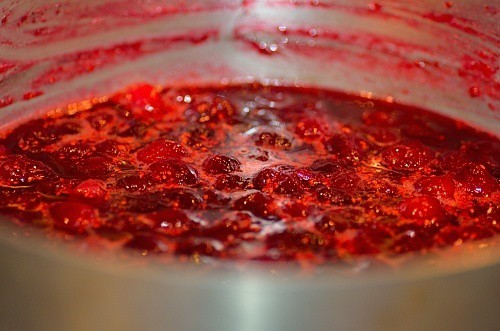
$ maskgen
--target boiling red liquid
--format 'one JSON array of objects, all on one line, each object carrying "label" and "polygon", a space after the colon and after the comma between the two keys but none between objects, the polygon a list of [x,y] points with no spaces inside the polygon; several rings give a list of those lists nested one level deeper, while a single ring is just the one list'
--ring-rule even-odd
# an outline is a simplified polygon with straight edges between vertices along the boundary
[{"label": "boiling red liquid", "polygon": [[246,260],[305,260],[315,263],[346,261],[358,256],[386,258],[413,251],[421,254],[468,241],[492,237],[500,231],[499,210],[500,142],[495,137],[475,130],[462,123],[418,109],[353,97],[315,89],[251,86],[200,88],[192,87],[158,90],[148,85],[139,85],[110,97],[108,101],[74,114],[33,120],[4,133],[0,141],[0,212],[11,217],[18,225],[42,227],[50,237],[109,243],[110,249],[126,248],[144,255],[164,255]]}]

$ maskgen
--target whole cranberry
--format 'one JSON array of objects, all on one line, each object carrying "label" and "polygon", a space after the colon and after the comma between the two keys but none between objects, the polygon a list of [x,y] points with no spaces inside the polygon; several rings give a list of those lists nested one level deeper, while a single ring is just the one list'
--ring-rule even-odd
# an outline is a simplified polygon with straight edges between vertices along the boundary
[{"label": "whole cranberry", "polygon": [[197,184],[199,182],[199,178],[198,173],[195,168],[188,164],[180,160],[174,159],[167,159],[158,161],[150,165],[148,169],[150,175],[152,179],[160,183],[182,185],[192,186]]},{"label": "whole cranberry", "polygon": [[401,204],[399,208],[400,213],[402,217],[408,219],[412,219],[422,221],[443,221],[447,217],[445,209],[441,206],[440,202],[436,198],[429,196],[420,196],[418,197],[408,198],[404,200]]},{"label": "whole cranberry", "polygon": [[181,158],[187,156],[188,154],[187,150],[179,144],[173,141],[165,139],[159,139],[140,149],[137,153],[137,159],[142,162],[150,164],[162,159],[177,158]]},{"label": "whole cranberry", "polygon": [[452,177],[448,175],[443,176],[423,177],[418,180],[415,184],[416,191],[423,194],[433,196],[437,198],[453,198],[456,186],[454,181]]},{"label": "whole cranberry", "polygon": [[222,155],[213,155],[205,160],[203,164],[203,169],[207,174],[212,175],[227,174],[241,171],[241,162],[233,157]]},{"label": "whole cranberry", "polygon": [[282,135],[276,133],[268,132],[264,132],[259,134],[255,143],[257,146],[261,146],[272,147],[278,149],[285,150],[291,147],[291,142],[289,139]]},{"label": "whole cranberry", "polygon": [[9,155],[0,161],[0,185],[9,186],[20,186],[29,185],[33,183],[41,181],[52,176],[55,173],[48,166],[41,162],[30,159],[28,157],[21,155]]},{"label": "whole cranberry", "polygon": [[480,197],[481,196],[488,196],[495,192],[497,192],[499,188],[499,185],[494,177],[492,177],[484,165],[476,163],[471,162],[466,164],[461,168],[459,170],[455,176],[456,179],[469,195]]},{"label": "whole cranberry", "polygon": [[423,169],[434,157],[434,153],[428,148],[418,143],[410,142],[406,144],[400,144],[388,147],[385,148],[382,152],[382,160],[383,164],[392,169],[406,171],[415,171]]},{"label": "whole cranberry", "polygon": [[272,199],[266,195],[259,192],[256,192],[245,196],[235,201],[233,207],[236,210],[245,210],[249,211],[258,217],[266,219],[275,219],[274,209]]}]

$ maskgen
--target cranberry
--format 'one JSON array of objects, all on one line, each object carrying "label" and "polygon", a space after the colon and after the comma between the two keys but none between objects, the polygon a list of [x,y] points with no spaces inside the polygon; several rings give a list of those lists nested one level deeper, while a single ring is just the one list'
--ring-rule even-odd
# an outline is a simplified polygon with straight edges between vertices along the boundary
[{"label": "cranberry", "polygon": [[276,134],[278,133],[262,132],[264,133],[259,134],[257,139],[255,143],[258,146],[265,146],[272,147],[285,150],[291,147],[291,143],[289,139],[282,135]]},{"label": "cranberry", "polygon": [[85,158],[95,155],[95,149],[90,142],[86,141],[75,141],[77,142],[72,142],[63,146],[57,150],[54,154],[55,157],[60,160],[73,160]]},{"label": "cranberry", "polygon": [[203,169],[206,173],[210,175],[227,174],[241,171],[241,163],[236,159],[232,157],[221,155],[215,155],[206,159],[203,164]]},{"label": "cranberry", "polygon": [[166,189],[159,192],[161,199],[162,203],[169,207],[173,208],[194,209],[198,209],[203,202],[202,197],[196,192],[194,190],[178,188],[169,188],[171,189]]},{"label": "cranberry", "polygon": [[30,159],[22,155],[10,155],[0,162],[0,185],[7,186],[20,186],[29,185],[41,181],[50,177],[53,175],[53,171],[46,165],[41,162]]},{"label": "cranberry", "polygon": [[140,252],[141,255],[154,254],[163,253],[169,251],[169,247],[168,246],[161,237],[156,234],[150,233],[136,233],[125,245],[126,248],[132,249]]},{"label": "cranberry", "polygon": [[71,193],[76,196],[80,196],[84,198],[96,200],[102,200],[106,198],[108,192],[106,188],[106,184],[100,180],[89,179],[84,181],[77,185]]},{"label": "cranberry", "polygon": [[105,156],[114,157],[124,157],[128,155],[129,150],[129,146],[126,144],[121,143],[115,140],[105,140],[95,146],[96,152],[101,155]]},{"label": "cranberry", "polygon": [[99,227],[100,223],[95,211],[93,207],[87,204],[78,202],[60,202],[62,203],[57,203],[51,206],[49,211],[54,221],[54,228],[62,230],[70,233],[81,234],[91,229]]},{"label": "cranberry", "polygon": [[[329,153],[334,156],[334,159],[343,164],[351,164],[358,161],[361,157],[359,152],[357,146],[355,146],[354,141],[348,141],[348,137],[343,135],[337,134],[332,136],[324,142],[324,146]],[[353,137],[349,139],[354,139]]]},{"label": "cranberry", "polygon": [[488,196],[493,193],[498,191],[498,184],[495,178],[492,177],[484,165],[476,163],[467,163],[458,171],[455,177],[460,184],[465,190],[468,193],[473,196]]},{"label": "cranberry", "polygon": [[127,190],[128,192],[145,191],[153,185],[150,178],[146,174],[140,173],[130,173],[125,175],[118,178],[116,182],[116,187]]},{"label": "cranberry", "polygon": [[495,140],[485,140],[473,143],[469,142],[462,146],[462,149],[466,158],[482,164],[489,170],[492,175],[496,176],[500,176],[500,142]]},{"label": "cranberry", "polygon": [[414,171],[423,169],[434,157],[432,152],[426,147],[420,144],[411,142],[406,144],[401,144],[385,148],[382,153],[382,158],[383,164],[394,170],[399,170]]},{"label": "cranberry", "polygon": [[188,154],[187,150],[179,144],[173,141],[168,140],[164,139],[158,139],[148,145],[137,152],[137,159],[142,162],[150,164],[158,160],[164,159],[175,158],[181,158],[187,156]]},{"label": "cranberry", "polygon": [[232,241],[236,239],[241,239],[242,234],[248,233],[252,231],[250,227],[252,222],[250,216],[246,214],[242,213],[238,213],[236,219],[232,219],[226,218],[219,221],[212,225],[208,228],[203,231],[202,235],[208,237],[216,239],[225,242]]},{"label": "cranberry", "polygon": [[164,160],[161,160],[154,163],[149,166],[148,170],[151,176],[151,178],[160,183],[161,183],[192,186],[197,184],[199,181],[199,177],[197,171],[190,165],[180,160],[172,159],[168,159]]},{"label": "cranberry", "polygon": [[433,197],[427,196],[421,196],[417,197],[409,198],[402,202],[399,208],[402,217],[404,218],[417,220],[424,221],[441,221],[446,219],[446,212],[437,199]]},{"label": "cranberry", "polygon": [[415,185],[417,192],[433,196],[437,198],[453,198],[455,190],[455,183],[451,176],[446,175],[444,176],[423,177],[416,182]]},{"label": "cranberry", "polygon": [[249,211],[258,217],[266,219],[275,219],[274,208],[273,203],[271,198],[259,192],[257,192],[245,196],[235,201],[233,206],[235,210],[245,210]]},{"label": "cranberry", "polygon": [[427,231],[418,227],[412,228],[408,228],[397,237],[388,249],[396,254],[401,254],[410,252],[419,251],[430,248],[433,244],[433,238],[431,234]]},{"label": "cranberry", "polygon": [[341,171],[335,174],[331,179],[331,186],[340,190],[346,191],[350,191],[356,188],[359,184],[361,180],[360,179],[355,173],[351,171],[345,170],[346,171]]},{"label": "cranberry", "polygon": [[76,177],[81,178],[87,179],[92,178],[105,178],[109,175],[114,171],[115,164],[111,158],[107,157],[95,156],[97,157],[83,158],[75,162],[74,167],[71,171],[71,174]]},{"label": "cranberry", "polygon": [[24,151],[28,151],[35,152],[43,150],[44,147],[56,142],[62,138],[57,135],[53,127],[47,128],[47,122],[42,119],[38,119],[26,123],[16,128],[6,139],[8,146],[14,148],[18,148]]},{"label": "cranberry", "polygon": [[254,187],[259,190],[267,192],[274,192],[282,194],[301,194],[304,190],[304,189],[298,177],[294,173],[293,168],[285,165],[280,165],[263,169],[255,176],[252,182]]},{"label": "cranberry", "polygon": [[248,187],[249,183],[249,180],[240,176],[236,175],[232,175],[228,174],[230,175],[222,175],[218,176],[214,185],[215,188],[222,191],[243,190]]},{"label": "cranberry", "polygon": [[191,232],[196,229],[199,225],[188,217],[185,212],[178,210],[170,209],[163,210],[148,214],[146,216],[152,223],[155,229],[161,233],[173,236],[178,236],[186,233]]},{"label": "cranberry", "polygon": [[318,139],[324,136],[326,132],[326,127],[316,120],[314,119],[307,119],[307,118],[299,121],[296,127],[295,132],[301,137],[307,139]]}]

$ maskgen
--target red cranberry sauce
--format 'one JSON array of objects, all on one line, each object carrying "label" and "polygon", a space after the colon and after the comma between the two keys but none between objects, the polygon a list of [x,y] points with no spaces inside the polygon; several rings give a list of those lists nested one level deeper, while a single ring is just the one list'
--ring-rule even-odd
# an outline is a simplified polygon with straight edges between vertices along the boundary
[{"label": "red cranberry sauce", "polygon": [[315,263],[345,261],[361,255],[372,255],[384,258],[412,251],[423,253],[441,247],[459,245],[465,241],[492,237],[500,232],[499,211],[500,142],[493,136],[476,131],[464,124],[421,110],[311,89],[265,87],[256,85],[213,88],[172,88],[162,90],[143,84],[113,96],[106,102],[75,114],[33,120],[0,135],[0,213],[12,216],[16,223],[43,227],[52,236],[67,238],[84,238],[90,242],[109,242],[111,247],[126,247],[143,255],[158,254],[252,260],[307,260]]}]

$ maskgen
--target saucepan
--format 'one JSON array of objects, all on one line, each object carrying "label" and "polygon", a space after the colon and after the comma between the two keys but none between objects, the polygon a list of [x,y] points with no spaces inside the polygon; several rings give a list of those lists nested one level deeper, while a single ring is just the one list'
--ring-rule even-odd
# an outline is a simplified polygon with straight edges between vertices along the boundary
[{"label": "saucepan", "polygon": [[[128,85],[144,81],[165,86],[188,84],[195,85],[257,83],[268,85],[320,87],[376,99],[422,107],[461,120],[498,136],[500,131],[498,83],[499,40],[498,5],[495,1],[454,1],[280,0],[218,0],[166,1],[154,0],[28,1],[16,0],[0,3],[0,130],[53,110],[74,110]],[[1,330],[403,330],[500,330],[500,247],[496,237],[462,244],[421,256],[407,256],[389,266],[376,265],[365,257],[348,267],[329,265],[305,269],[290,264],[231,261],[159,261],[152,257],[136,257],[121,253],[95,252],[83,242],[62,243],[49,240],[36,229],[15,227],[0,219],[0,326]]]}]

